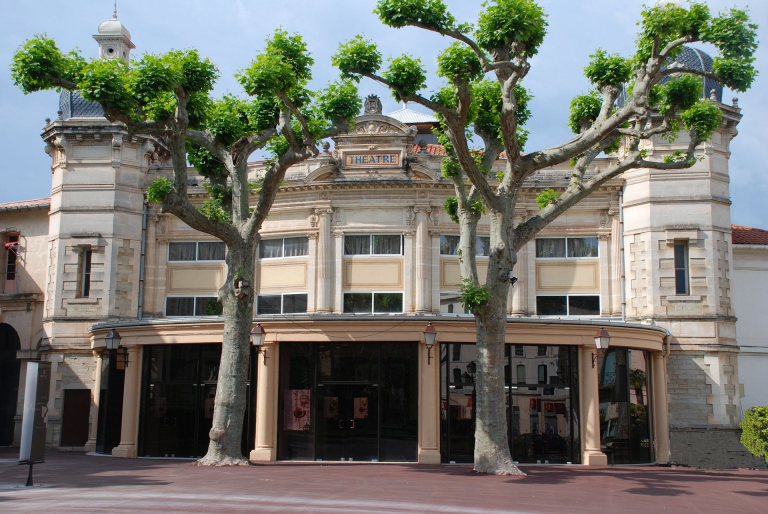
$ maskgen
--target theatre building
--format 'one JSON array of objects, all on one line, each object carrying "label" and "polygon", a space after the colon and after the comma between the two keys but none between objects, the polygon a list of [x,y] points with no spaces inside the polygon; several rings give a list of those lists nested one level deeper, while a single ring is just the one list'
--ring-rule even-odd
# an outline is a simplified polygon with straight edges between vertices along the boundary
[{"label": "theatre building", "polygon": [[[431,133],[435,117],[406,108],[383,115],[379,99],[369,96],[353,130],[328,142],[319,156],[291,167],[263,230],[256,268],[254,321],[265,330],[263,344],[252,347],[242,451],[253,460],[471,463],[474,452],[476,352],[474,319],[459,302],[458,228],[442,207],[454,188],[439,170],[444,153]],[[687,462],[692,444],[706,445],[718,466],[739,460],[737,424],[741,416],[737,342],[729,281],[732,265],[727,149],[741,116],[739,107],[722,104],[718,88],[712,97],[723,112],[724,124],[700,150],[704,158],[686,173],[638,169],[614,179],[555,221],[521,251],[509,295],[504,368],[509,443],[515,462],[581,465]],[[160,141],[130,134],[103,118],[100,107],[64,91],[56,120],[47,122],[42,135],[52,162],[51,199],[0,205],[0,232],[4,245],[0,303],[3,444],[18,441],[26,362],[34,358],[53,362],[53,377],[48,416],[48,443],[51,448],[87,450],[124,457],[198,457],[206,454],[219,368],[223,323],[216,295],[225,277],[225,245],[214,237],[196,231],[144,199],[150,182],[172,174],[168,153]],[[566,187],[572,169],[566,164],[541,171],[527,181],[515,215],[520,222],[538,212],[536,197],[543,189]],[[103,58],[131,53],[130,34],[118,20],[102,23],[95,38]],[[485,282],[490,223],[484,217],[478,226],[478,267]],[[659,139],[649,143],[648,158],[658,159],[689,144],[683,134],[674,144]],[[195,205],[205,202],[204,179],[191,169],[189,195]],[[595,334],[602,328],[611,337],[607,352],[596,349]],[[263,172],[263,162],[251,166],[253,178]],[[430,323],[436,333],[434,344],[425,334]],[[594,163],[601,170],[609,158]]]}]

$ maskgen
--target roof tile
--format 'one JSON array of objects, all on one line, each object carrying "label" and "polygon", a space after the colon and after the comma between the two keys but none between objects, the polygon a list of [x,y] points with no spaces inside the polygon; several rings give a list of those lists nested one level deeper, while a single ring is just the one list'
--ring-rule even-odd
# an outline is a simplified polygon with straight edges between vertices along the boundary
[{"label": "roof tile", "polygon": [[732,232],[732,244],[740,245],[768,245],[768,230],[732,224],[731,226]]},{"label": "roof tile", "polygon": [[50,207],[50,198],[43,198],[41,199],[37,199],[20,201],[0,204],[0,211],[26,210],[48,208]]}]

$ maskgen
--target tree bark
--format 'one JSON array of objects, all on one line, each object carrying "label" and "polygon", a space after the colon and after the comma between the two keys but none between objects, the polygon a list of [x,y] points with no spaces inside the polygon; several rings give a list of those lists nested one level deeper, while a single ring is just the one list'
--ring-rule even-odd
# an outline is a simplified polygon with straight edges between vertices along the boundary
[{"label": "tree bark", "polygon": [[474,463],[475,472],[505,475],[524,475],[513,462],[508,439],[508,426],[506,408],[504,366],[504,356],[508,292],[510,285],[509,277],[517,257],[504,243],[512,231],[512,215],[491,210],[491,244],[487,277],[485,286],[490,294],[489,300],[479,307],[475,313],[476,325],[477,374],[476,381],[477,394]]},{"label": "tree bark", "polygon": [[[241,454],[242,431],[247,399],[247,384],[250,359],[250,334],[252,326],[254,297],[253,291],[256,242],[250,238],[233,245],[227,245],[227,279],[217,295],[223,306],[224,322],[222,350],[215,401],[213,424],[209,434],[210,441],[207,453],[196,465],[204,466],[249,465],[249,461]],[[238,280],[247,280],[251,287],[244,297],[245,289],[238,287]]]}]

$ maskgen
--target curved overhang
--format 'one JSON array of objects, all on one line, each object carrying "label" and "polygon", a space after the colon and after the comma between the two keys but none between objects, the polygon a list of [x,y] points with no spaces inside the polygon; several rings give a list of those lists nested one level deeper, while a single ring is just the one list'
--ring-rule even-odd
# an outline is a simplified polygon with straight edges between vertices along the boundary
[{"label": "curved overhang", "polygon": [[[266,332],[266,343],[285,342],[409,342],[422,340],[426,324],[431,321],[438,331],[437,344],[457,342],[470,343],[475,341],[475,325],[473,316],[419,315],[296,315],[292,316],[257,316],[252,320],[261,324]],[[595,333],[601,326],[610,332],[612,347],[623,347],[655,351],[662,351],[667,330],[657,326],[613,320],[582,320],[535,318],[507,318],[506,340],[507,344],[534,345],[569,345],[593,347]],[[149,345],[172,344],[222,343],[224,319],[220,318],[192,318],[101,323],[90,327],[91,345],[95,350],[104,348],[104,337],[110,329],[117,329],[122,337],[122,345],[127,347]]]}]

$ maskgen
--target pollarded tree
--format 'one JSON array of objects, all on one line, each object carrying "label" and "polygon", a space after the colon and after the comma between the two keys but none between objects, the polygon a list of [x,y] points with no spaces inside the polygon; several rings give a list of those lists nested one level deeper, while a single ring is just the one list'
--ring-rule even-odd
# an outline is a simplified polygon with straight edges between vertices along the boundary
[{"label": "pollarded tree", "polygon": [[[475,471],[502,474],[521,474],[510,458],[505,412],[503,363],[508,290],[518,251],[557,217],[612,178],[634,168],[682,170],[696,163],[696,146],[707,140],[723,118],[716,104],[700,97],[702,77],[714,79],[740,92],[749,88],[756,75],[752,56],[757,47],[756,28],[744,10],[732,9],[714,17],[705,4],[691,3],[687,9],[674,2],[643,10],[635,56],[624,58],[601,49],[594,52],[584,73],[595,89],[572,100],[568,124],[577,135],[563,144],[523,154],[522,148],[526,133],[520,127],[529,114],[525,104],[531,95],[520,86],[547,32],[546,12],[534,0],[488,0],[475,25],[457,23],[442,0],[379,0],[375,11],[382,22],[394,28],[417,27],[457,40],[438,56],[438,74],[447,80],[446,86],[428,97],[419,93],[425,86],[426,72],[419,60],[406,55],[391,60],[387,69],[379,74],[382,58],[375,44],[359,36],[341,45],[333,61],[347,76],[368,77],[389,87],[397,100],[414,102],[435,111],[441,122],[441,136],[448,155],[442,172],[454,182],[457,197],[445,206],[461,226],[461,270],[465,285],[461,296],[476,318],[477,347]],[[570,161],[574,169],[568,185],[560,195],[552,191],[540,196],[540,212],[517,226],[513,225],[515,210],[525,180],[543,168]],[[712,43],[720,53],[710,71],[665,66],[691,42]],[[691,135],[687,151],[673,154],[660,161],[646,159],[640,142],[655,136],[676,137],[682,128]],[[487,212],[491,225],[489,262],[485,286],[479,286],[474,248],[476,223],[483,211]],[[602,153],[617,153],[608,166],[589,176],[586,172],[593,160]],[[472,152],[467,138],[471,130],[484,141],[484,152]],[[503,150],[507,154],[504,170],[496,176],[490,169]],[[464,186],[464,176],[468,177],[472,187]]]},{"label": "pollarded tree", "polygon": [[[314,93],[306,89],[313,61],[301,37],[278,30],[266,43],[266,47],[237,77],[249,99],[229,95],[217,100],[209,96],[219,73],[213,64],[193,50],[173,51],[160,55],[148,54],[130,64],[118,59],[86,62],[78,53],[63,54],[49,37],[39,36],[26,42],[16,53],[11,68],[15,83],[26,93],[58,87],[80,92],[86,100],[100,103],[108,121],[122,123],[131,134],[144,134],[160,139],[169,149],[173,167],[173,180],[158,179],[149,186],[147,197],[193,228],[221,239],[226,245],[227,277],[218,294],[224,315],[223,344],[209,448],[199,465],[228,465],[249,463],[242,455],[241,445],[254,299],[252,287],[259,232],[290,166],[318,154],[317,144],[321,139],[348,131],[362,104],[354,84],[345,79]],[[187,193],[187,159],[205,177],[209,198],[200,209],[191,204]],[[248,178],[248,157],[260,148],[272,153],[264,173],[251,182]]]}]

